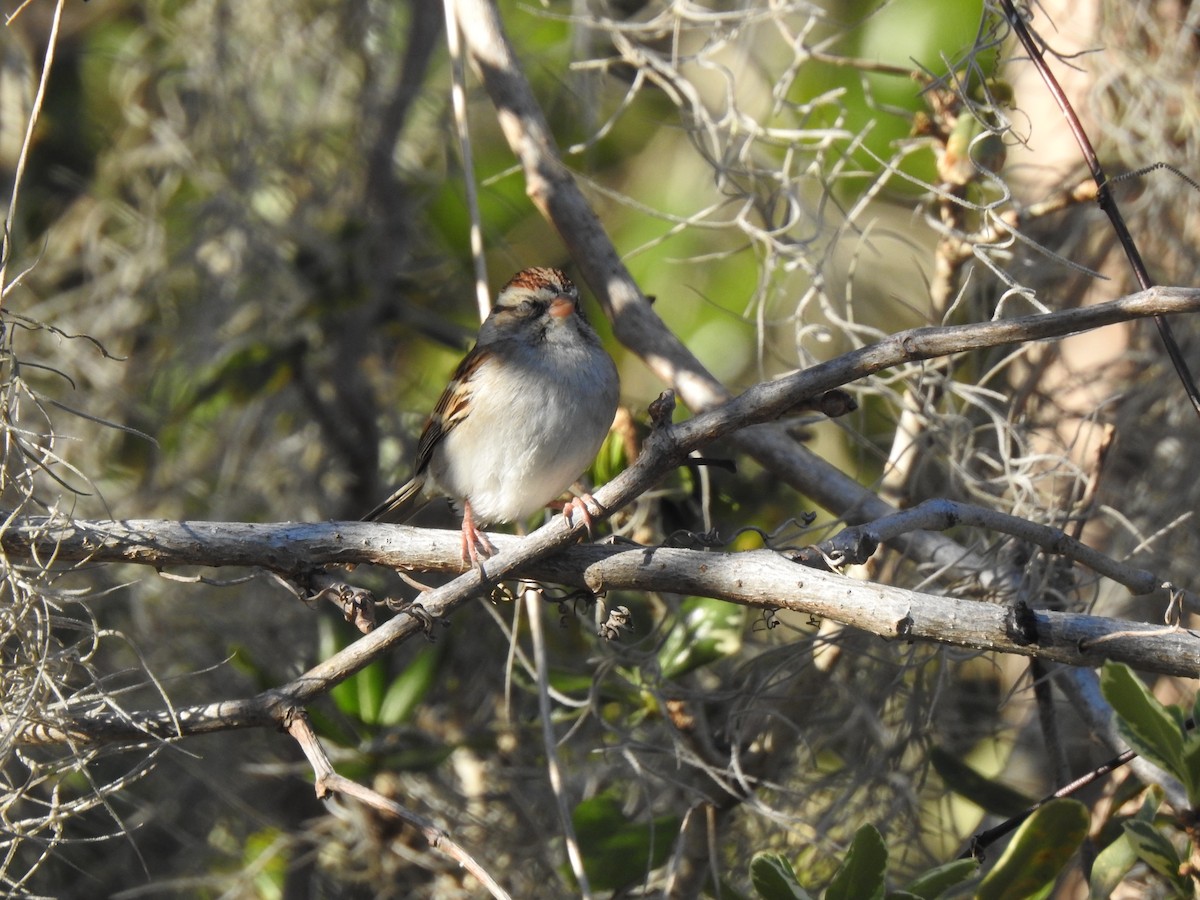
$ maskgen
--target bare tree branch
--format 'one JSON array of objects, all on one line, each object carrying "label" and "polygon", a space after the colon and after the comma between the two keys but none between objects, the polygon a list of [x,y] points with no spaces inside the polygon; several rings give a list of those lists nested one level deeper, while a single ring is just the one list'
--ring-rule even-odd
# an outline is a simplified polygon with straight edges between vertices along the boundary
[{"label": "bare tree branch", "polygon": [[448,833],[423,817],[406,809],[398,803],[336,772],[318,738],[306,713],[301,708],[288,711],[284,727],[301,747],[314,771],[315,780],[314,787],[318,798],[323,799],[332,793],[340,793],[419,830],[431,847],[445,853],[473,875],[493,897],[508,900],[509,896],[475,858],[450,837]]},{"label": "bare tree branch", "polygon": [[[1190,677],[1200,676],[1200,639],[1192,631],[1088,615],[1043,611],[937,595],[853,579],[796,564],[775,551],[716,553],[670,548],[589,545],[560,548],[571,533],[560,516],[526,540],[497,534],[491,577],[518,577],[585,587],[595,592],[618,590],[663,591],[713,597],[770,611],[787,610],[832,620],[891,640],[916,641],[1022,655],[1090,668],[1110,659],[1125,662],[1144,670]],[[404,613],[291,682],[248,699],[146,714],[65,713],[58,721],[4,722],[3,727],[19,743],[97,742],[163,739],[282,722],[290,709],[313,700],[393,646],[422,631],[424,619]],[[153,526],[160,531],[153,557],[139,560],[151,565],[198,564],[207,545],[203,534],[243,534],[244,546],[224,562],[242,566],[256,548],[265,559],[282,543],[290,543],[294,555],[327,562],[359,562],[451,570],[459,565],[460,546],[458,533],[363,523],[330,523],[308,526],[143,522],[125,524],[143,535]],[[485,587],[479,572],[474,570],[421,597],[421,606],[430,617],[442,617]],[[122,558],[118,540],[105,540],[99,551],[95,539],[106,527],[101,523],[80,523],[80,536],[58,546],[62,560],[93,551],[92,558]],[[215,539],[209,564],[222,564],[219,551],[233,542]]]}]

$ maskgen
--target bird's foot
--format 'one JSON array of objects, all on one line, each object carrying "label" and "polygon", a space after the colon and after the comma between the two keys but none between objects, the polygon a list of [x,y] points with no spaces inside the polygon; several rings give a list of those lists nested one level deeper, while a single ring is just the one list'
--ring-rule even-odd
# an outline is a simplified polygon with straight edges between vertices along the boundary
[{"label": "bird's foot", "polygon": [[584,493],[580,496],[572,498],[563,505],[563,515],[573,528],[577,526],[576,515],[582,521],[586,528],[589,540],[593,537],[593,518],[603,515],[606,510],[588,493]]},{"label": "bird's foot", "polygon": [[478,528],[474,521],[469,502],[465,502],[464,507],[464,513],[462,527],[462,542],[461,557],[464,563],[468,563],[482,570],[482,564],[481,560],[496,554],[497,550],[485,533]]}]

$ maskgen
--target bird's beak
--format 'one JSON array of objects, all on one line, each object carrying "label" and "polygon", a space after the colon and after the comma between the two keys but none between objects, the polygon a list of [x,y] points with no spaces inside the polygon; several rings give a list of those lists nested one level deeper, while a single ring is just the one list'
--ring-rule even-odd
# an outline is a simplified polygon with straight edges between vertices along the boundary
[{"label": "bird's beak", "polygon": [[565,319],[571,316],[575,310],[575,302],[570,298],[561,294],[551,302],[549,309],[549,314],[553,317],[559,319]]}]

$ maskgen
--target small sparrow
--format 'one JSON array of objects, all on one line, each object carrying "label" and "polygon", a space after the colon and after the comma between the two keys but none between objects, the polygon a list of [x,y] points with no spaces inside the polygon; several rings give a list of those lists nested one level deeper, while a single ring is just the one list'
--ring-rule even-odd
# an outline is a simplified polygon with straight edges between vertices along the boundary
[{"label": "small sparrow", "polygon": [[[580,310],[578,290],[562,271],[551,268],[528,268],[519,272],[503,287],[472,348],[459,365],[425,425],[418,444],[413,477],[368,514],[363,520],[403,521],[432,496],[448,496],[462,511],[462,557],[475,563],[496,550],[478,526],[520,520],[559,497],[592,462],[608,432],[618,404],[619,382],[615,365]],[[564,511],[569,517],[577,511],[590,526],[589,496],[569,502]]]}]

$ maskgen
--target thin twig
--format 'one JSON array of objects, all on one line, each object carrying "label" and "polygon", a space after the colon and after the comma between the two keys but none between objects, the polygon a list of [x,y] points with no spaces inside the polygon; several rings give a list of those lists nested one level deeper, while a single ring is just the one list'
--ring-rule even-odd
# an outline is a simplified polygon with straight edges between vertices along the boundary
[{"label": "thin twig", "polygon": [[540,589],[531,582],[522,585],[521,598],[528,615],[533,652],[537,675],[539,712],[541,720],[543,745],[546,756],[546,770],[555,799],[564,841],[572,872],[578,882],[581,899],[586,900],[592,896],[590,886],[568,804],[559,760],[549,688],[549,669],[543,625],[543,599]]},{"label": "thin twig", "polygon": [[[1077,562],[1122,585],[1135,595],[1145,595],[1162,588],[1162,578],[1155,573],[1119,562],[1072,537],[1061,529],[982,507],[941,499],[928,501],[865,525],[849,527],[813,548],[840,566],[864,563],[878,544],[893,541],[898,535],[920,530],[940,530],[963,526],[978,527],[994,533],[1007,534],[1039,547],[1051,554]],[[1193,600],[1192,608],[1200,608]]]},{"label": "thin twig", "polygon": [[510,900],[510,896],[471,855],[451,838],[448,833],[430,821],[380,794],[337,773],[320,743],[306,712],[299,708],[289,710],[282,724],[301,747],[314,772],[314,788],[319,799],[324,799],[332,793],[339,793],[418,829],[430,846],[452,858],[477,879],[493,897],[503,900]]},{"label": "thin twig", "polygon": [[8,291],[6,283],[8,265],[13,251],[11,243],[16,217],[19,193],[33,137],[40,115],[55,56],[62,13],[66,0],[56,0],[40,77],[14,172],[12,192],[4,224],[4,232],[0,245],[0,307]]},{"label": "thin twig", "polygon": [[448,52],[450,57],[452,78],[451,89],[452,106],[457,138],[463,166],[462,182],[464,186],[469,220],[469,241],[475,278],[476,296],[480,321],[485,320],[490,312],[491,305],[483,243],[481,217],[473,156],[470,126],[467,116],[467,107],[465,89],[465,67],[462,53],[460,32],[450,3],[444,3]]},{"label": "thin twig", "polygon": [[982,860],[986,848],[1014,830],[1038,810],[1053,800],[1071,796],[1127,764],[1139,756],[1135,751],[1127,750],[1075,780],[1058,789],[1019,814],[1008,819],[998,825],[977,833],[971,840],[967,848],[960,854],[959,859],[972,858]]}]

